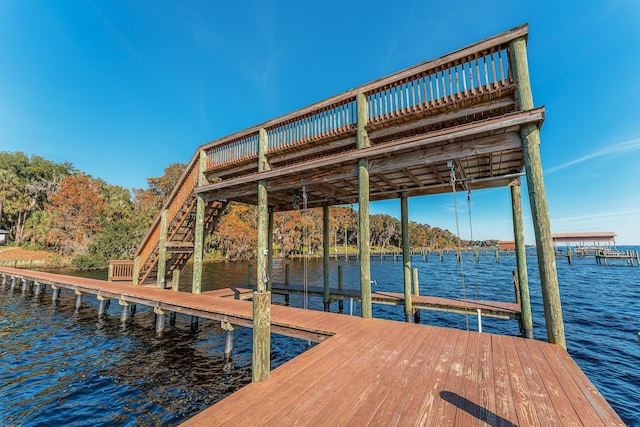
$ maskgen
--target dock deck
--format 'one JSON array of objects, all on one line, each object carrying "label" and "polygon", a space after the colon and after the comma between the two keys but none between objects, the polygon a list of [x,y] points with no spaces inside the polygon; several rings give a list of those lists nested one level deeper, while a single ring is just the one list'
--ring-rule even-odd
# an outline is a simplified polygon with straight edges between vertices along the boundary
[{"label": "dock deck", "polygon": [[[351,316],[272,305],[271,318],[274,332],[321,342],[299,356],[272,371],[270,381],[252,383],[185,422],[184,426],[237,425],[407,425],[583,425],[625,425],[565,350],[558,346],[540,341],[378,319],[363,319]],[[60,287],[83,293],[133,302],[246,326],[251,326],[252,304],[238,297],[244,290],[224,289],[199,295],[61,275],[0,267],[0,274]]]}]

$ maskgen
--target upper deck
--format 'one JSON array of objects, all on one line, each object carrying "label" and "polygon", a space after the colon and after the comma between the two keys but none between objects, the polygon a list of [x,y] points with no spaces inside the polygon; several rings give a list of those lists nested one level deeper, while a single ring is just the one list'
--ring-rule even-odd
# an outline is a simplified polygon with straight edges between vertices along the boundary
[{"label": "upper deck", "polygon": [[[516,83],[512,76],[509,42],[527,35],[529,28],[525,25],[345,92],[341,94],[205,145],[199,148],[206,154],[205,174],[208,181],[196,188],[196,193],[206,193],[207,200],[225,199],[257,204],[257,180],[268,180],[269,206],[276,211],[292,209],[292,193],[305,187],[309,207],[358,202],[358,161],[367,159],[370,177],[370,199],[375,200],[440,193],[452,191],[450,171],[453,166],[460,188],[474,189],[509,185],[522,172],[524,165],[520,128],[529,123],[540,124],[544,118],[544,108],[521,111],[516,100]],[[266,138],[266,163],[259,173],[258,155],[261,130]],[[364,147],[357,147],[358,127],[366,134]]]}]

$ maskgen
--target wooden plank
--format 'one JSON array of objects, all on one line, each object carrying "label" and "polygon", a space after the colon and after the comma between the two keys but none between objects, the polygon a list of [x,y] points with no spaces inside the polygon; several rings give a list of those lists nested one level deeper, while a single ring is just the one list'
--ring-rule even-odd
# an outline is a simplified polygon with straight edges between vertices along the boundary
[{"label": "wooden plank", "polygon": [[514,338],[510,337],[495,337],[502,341],[504,356],[507,366],[507,377],[509,378],[511,393],[511,397],[514,401],[514,403],[518,417],[519,425],[534,426],[543,425],[538,418],[536,412],[538,408],[536,407],[527,384],[526,373],[520,362],[514,343]]}]

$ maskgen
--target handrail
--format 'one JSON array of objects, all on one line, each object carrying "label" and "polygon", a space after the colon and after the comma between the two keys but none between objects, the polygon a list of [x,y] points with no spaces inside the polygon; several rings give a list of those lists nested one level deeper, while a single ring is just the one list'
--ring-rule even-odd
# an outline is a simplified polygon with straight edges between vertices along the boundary
[{"label": "handrail", "polygon": [[[342,112],[337,112],[341,106],[349,105],[348,109],[355,108],[354,103],[355,96],[360,92],[368,96],[370,121],[376,121],[378,117],[422,106],[431,106],[438,100],[460,98],[477,94],[511,84],[508,59],[508,46],[511,41],[528,35],[528,25],[525,24],[455,51],[436,59],[424,62],[287,114],[202,145],[199,149],[211,154],[215,149],[217,153],[224,152],[224,165],[236,162],[232,153],[235,148],[223,149],[222,146],[245,143],[252,144],[260,129],[271,130],[282,142],[269,146],[270,151],[304,143],[320,135],[326,136],[329,130],[332,134],[339,129],[339,134],[356,121],[353,115],[339,123],[339,117],[345,117]],[[423,89],[418,96],[417,86],[425,87],[431,83],[433,94],[425,94]],[[210,158],[209,168],[222,164]],[[258,148],[248,147],[252,158]],[[246,160],[248,154],[243,154],[237,161]]]}]

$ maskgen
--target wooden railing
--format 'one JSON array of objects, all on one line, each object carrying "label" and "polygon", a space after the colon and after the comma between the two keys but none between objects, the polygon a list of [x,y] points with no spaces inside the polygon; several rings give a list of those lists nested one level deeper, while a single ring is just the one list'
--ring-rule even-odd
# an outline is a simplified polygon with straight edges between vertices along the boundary
[{"label": "wooden railing", "polygon": [[268,150],[271,154],[321,140],[335,138],[356,130],[356,95],[360,93],[366,95],[368,112],[368,125],[380,126],[387,122],[437,109],[445,105],[500,92],[515,85],[511,76],[509,56],[509,42],[528,35],[528,27],[524,25],[451,53],[440,58],[423,63],[272,120],[212,142],[201,147],[207,154],[209,170],[256,159],[259,129],[266,129],[268,133]]},{"label": "wooden railing", "polygon": [[134,261],[130,260],[112,260],[109,262],[108,281],[132,281],[133,277],[133,273]]},{"label": "wooden railing", "polygon": [[199,151],[197,151],[183,172],[172,192],[165,201],[160,212],[156,217],[149,231],[138,248],[135,256],[140,258],[140,267],[141,269],[150,261],[158,246],[160,240],[161,224],[161,212],[168,208],[167,224],[171,224],[176,217],[187,200],[193,193],[198,181],[199,163]]},{"label": "wooden railing", "polygon": [[369,123],[378,123],[413,114],[420,111],[454,102],[500,89],[512,84],[510,76],[507,45],[498,45],[479,52],[474,52],[462,58],[455,58],[447,62],[431,67],[426,67],[411,75],[407,76],[368,92],[367,96]]}]

